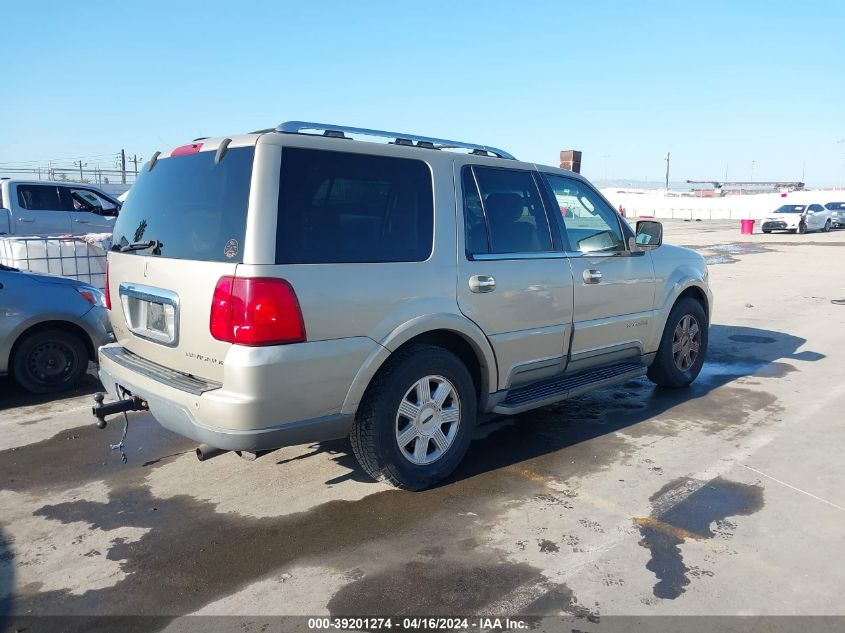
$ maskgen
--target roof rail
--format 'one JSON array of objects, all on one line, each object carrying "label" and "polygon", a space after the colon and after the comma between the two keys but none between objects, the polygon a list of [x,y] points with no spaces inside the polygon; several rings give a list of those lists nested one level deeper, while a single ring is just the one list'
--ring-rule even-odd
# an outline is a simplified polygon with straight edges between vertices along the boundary
[{"label": "roof rail", "polygon": [[303,130],[319,132],[324,136],[339,138],[346,138],[345,133],[370,136],[389,139],[392,144],[407,145],[431,149],[469,149],[475,154],[485,153],[501,158],[515,160],[514,156],[509,153],[497,148],[489,146],[395,132],[302,121],[286,121],[275,128],[275,132],[295,134],[309,134]]}]

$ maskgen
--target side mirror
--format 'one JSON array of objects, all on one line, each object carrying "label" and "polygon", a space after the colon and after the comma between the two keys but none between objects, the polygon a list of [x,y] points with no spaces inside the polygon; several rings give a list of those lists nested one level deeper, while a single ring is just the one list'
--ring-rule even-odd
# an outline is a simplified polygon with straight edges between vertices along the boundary
[{"label": "side mirror", "polygon": [[645,247],[656,248],[662,244],[663,232],[662,223],[651,220],[639,220],[636,225],[636,233],[635,242],[637,246],[641,248]]}]

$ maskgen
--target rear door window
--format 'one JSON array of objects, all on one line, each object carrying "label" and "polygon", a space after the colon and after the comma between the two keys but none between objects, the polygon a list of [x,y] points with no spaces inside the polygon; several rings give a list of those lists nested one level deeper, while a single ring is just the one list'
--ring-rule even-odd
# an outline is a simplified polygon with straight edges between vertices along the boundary
[{"label": "rear door window", "polygon": [[141,172],[116,220],[113,235],[113,250],[136,242],[159,241],[159,249],[127,251],[139,255],[158,255],[168,258],[241,263],[254,153],[254,147],[231,148],[218,163],[214,162],[215,152],[209,151],[160,159],[150,171],[146,165]]},{"label": "rear door window", "polygon": [[547,217],[534,175],[529,171],[484,167],[476,165],[463,167],[462,176],[464,198],[466,247],[468,255],[485,254],[532,253],[553,251],[553,242]]},{"label": "rear door window", "polygon": [[61,211],[66,210],[62,205],[57,187],[53,185],[31,185],[21,184],[16,187],[19,207],[29,210],[48,210]]},{"label": "rear door window", "polygon": [[433,239],[433,195],[431,171],[427,164],[418,160],[294,148],[284,148],[282,152],[278,210],[276,262],[281,264],[359,262],[410,262],[426,260],[431,255]]}]

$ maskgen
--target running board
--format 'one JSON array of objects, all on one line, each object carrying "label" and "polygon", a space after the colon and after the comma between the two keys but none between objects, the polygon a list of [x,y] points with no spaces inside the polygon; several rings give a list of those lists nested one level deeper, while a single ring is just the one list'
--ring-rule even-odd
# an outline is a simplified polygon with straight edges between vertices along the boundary
[{"label": "running board", "polygon": [[493,412],[503,414],[515,414],[582,394],[600,388],[615,385],[643,375],[647,372],[647,366],[637,362],[627,362],[583,371],[575,374],[556,377],[510,390],[502,401],[494,407]]}]

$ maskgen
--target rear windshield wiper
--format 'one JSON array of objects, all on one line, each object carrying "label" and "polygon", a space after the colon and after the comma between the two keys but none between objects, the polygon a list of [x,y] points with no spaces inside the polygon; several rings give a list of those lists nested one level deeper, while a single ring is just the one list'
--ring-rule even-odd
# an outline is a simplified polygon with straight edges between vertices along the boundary
[{"label": "rear windshield wiper", "polygon": [[163,243],[158,240],[149,240],[147,241],[139,241],[120,246],[116,249],[120,252],[138,251],[152,248],[154,254],[159,254]]}]

